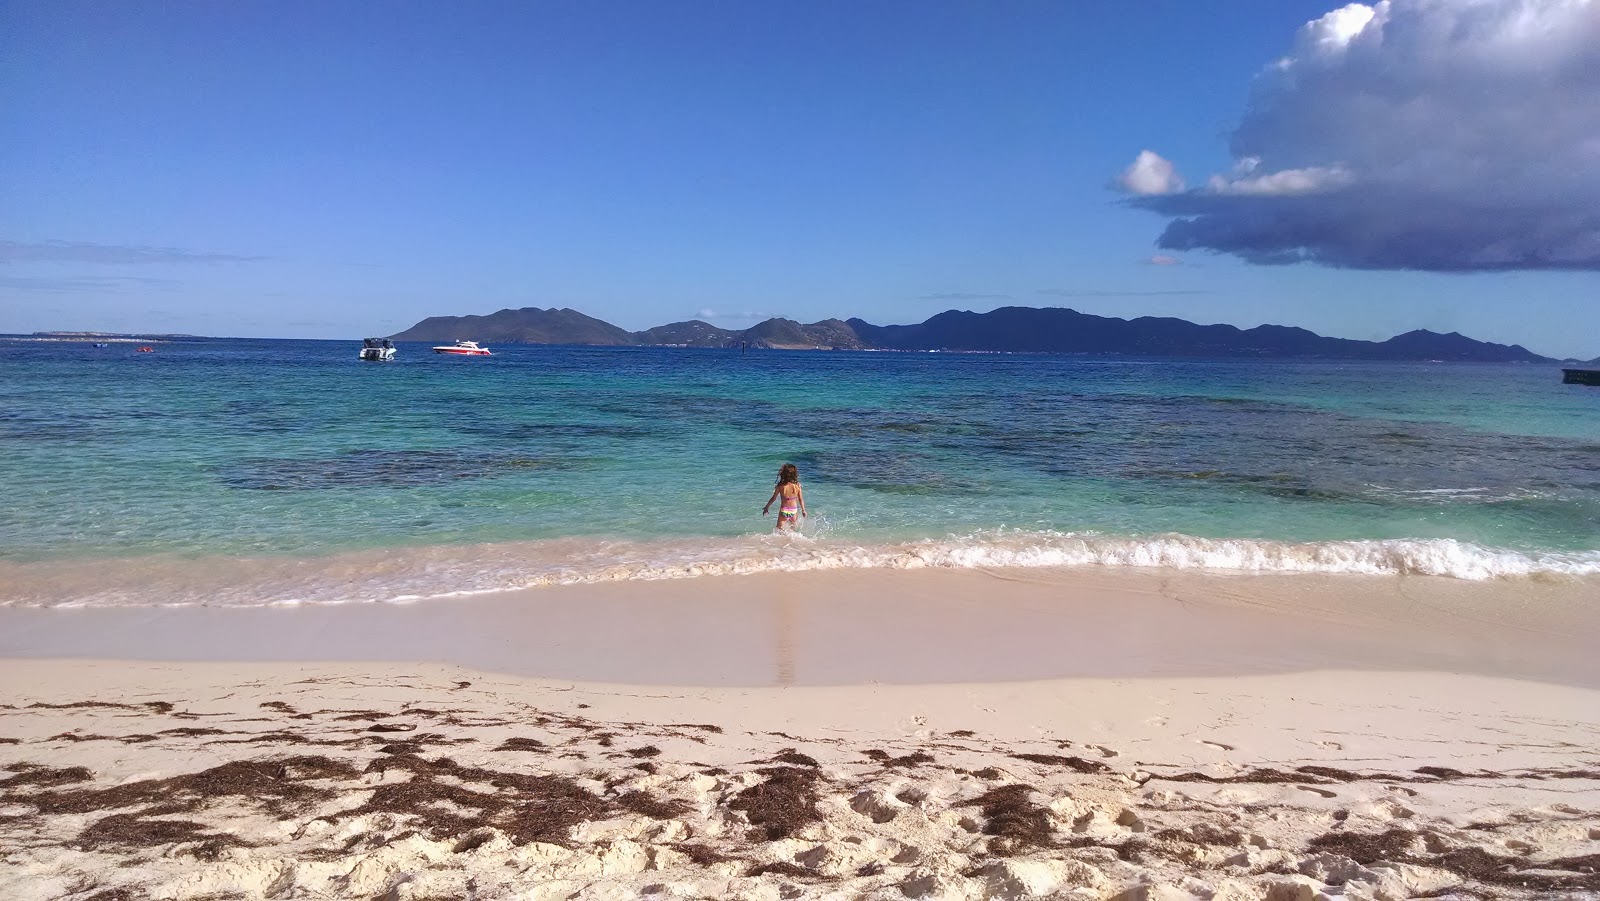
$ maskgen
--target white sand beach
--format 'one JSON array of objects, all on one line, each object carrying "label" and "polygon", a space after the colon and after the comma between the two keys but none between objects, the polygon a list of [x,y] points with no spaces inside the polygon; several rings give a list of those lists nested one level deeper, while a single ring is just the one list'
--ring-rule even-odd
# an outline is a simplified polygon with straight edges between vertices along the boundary
[{"label": "white sand beach", "polygon": [[413,604],[254,609],[0,610],[0,896],[10,899],[439,898],[1075,898],[1079,899],[1580,898],[1600,896],[1600,671],[1593,583],[1035,571],[840,572],[589,585]]}]

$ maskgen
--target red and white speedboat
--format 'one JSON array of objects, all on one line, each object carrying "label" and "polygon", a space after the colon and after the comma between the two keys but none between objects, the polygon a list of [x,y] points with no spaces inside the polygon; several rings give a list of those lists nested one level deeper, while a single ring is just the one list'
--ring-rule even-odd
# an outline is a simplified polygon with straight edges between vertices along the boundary
[{"label": "red and white speedboat", "polygon": [[467,356],[487,356],[492,355],[488,349],[480,346],[474,341],[466,341],[458,340],[452,345],[433,346],[434,353]]}]

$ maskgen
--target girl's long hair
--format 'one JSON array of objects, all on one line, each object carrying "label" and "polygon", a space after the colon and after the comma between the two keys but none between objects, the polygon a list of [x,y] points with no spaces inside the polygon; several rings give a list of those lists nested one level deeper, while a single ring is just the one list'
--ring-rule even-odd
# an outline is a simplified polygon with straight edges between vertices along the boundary
[{"label": "girl's long hair", "polygon": [[798,470],[795,464],[789,463],[784,463],[780,469],[779,474],[779,480],[778,484],[781,485],[798,482]]}]

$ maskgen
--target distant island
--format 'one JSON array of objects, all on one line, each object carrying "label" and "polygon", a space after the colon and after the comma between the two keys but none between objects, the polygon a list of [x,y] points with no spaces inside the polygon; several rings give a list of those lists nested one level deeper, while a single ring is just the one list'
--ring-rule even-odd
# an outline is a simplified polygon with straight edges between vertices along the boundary
[{"label": "distant island", "polygon": [[1444,334],[1418,329],[1380,342],[1324,337],[1302,328],[1268,325],[1243,330],[1231,325],[1201,325],[1177,318],[1142,317],[1129,320],[1087,314],[1065,308],[1002,307],[987,313],[949,310],[916,325],[875,325],[856,318],[804,324],[774,317],[745,330],[723,329],[699,320],[673,323],[634,333],[571,309],[525,308],[482,315],[430,317],[390,337],[395,340],[444,342],[465,339],[504,344],[574,344],[805,349],[1055,353],[1260,358],[1310,358],[1389,361],[1558,362],[1522,347],[1478,341],[1453,332]]},{"label": "distant island", "polygon": [[193,338],[198,336],[163,334],[163,335],[82,331],[39,331],[26,335],[4,336],[9,341],[52,343],[93,343],[100,344],[123,343],[164,343],[175,338]]}]

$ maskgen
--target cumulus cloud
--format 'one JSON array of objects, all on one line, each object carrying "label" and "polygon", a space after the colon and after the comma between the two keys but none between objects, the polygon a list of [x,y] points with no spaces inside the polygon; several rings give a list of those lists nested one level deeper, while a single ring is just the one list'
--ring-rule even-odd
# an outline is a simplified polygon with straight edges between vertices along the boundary
[{"label": "cumulus cloud", "polygon": [[1175,167],[1150,151],[1143,151],[1119,180],[1133,204],[1171,218],[1157,245],[1166,250],[1208,249],[1260,263],[1314,262],[1351,268],[1474,271],[1529,269],[1600,270],[1600,3],[1595,0],[1386,0],[1346,5],[1302,26],[1289,52],[1260,72],[1230,143],[1236,166],[1193,189],[1160,189],[1177,179]]},{"label": "cumulus cloud", "polygon": [[108,264],[245,262],[267,259],[263,257],[191,251],[179,248],[130,245],[108,245],[84,242],[50,241],[30,243],[5,240],[0,242],[0,263],[66,262]]},{"label": "cumulus cloud", "polygon": [[1136,195],[1164,195],[1183,190],[1184,182],[1177,172],[1173,163],[1150,150],[1142,150],[1134,161],[1118,178],[1118,183],[1126,190]]}]

